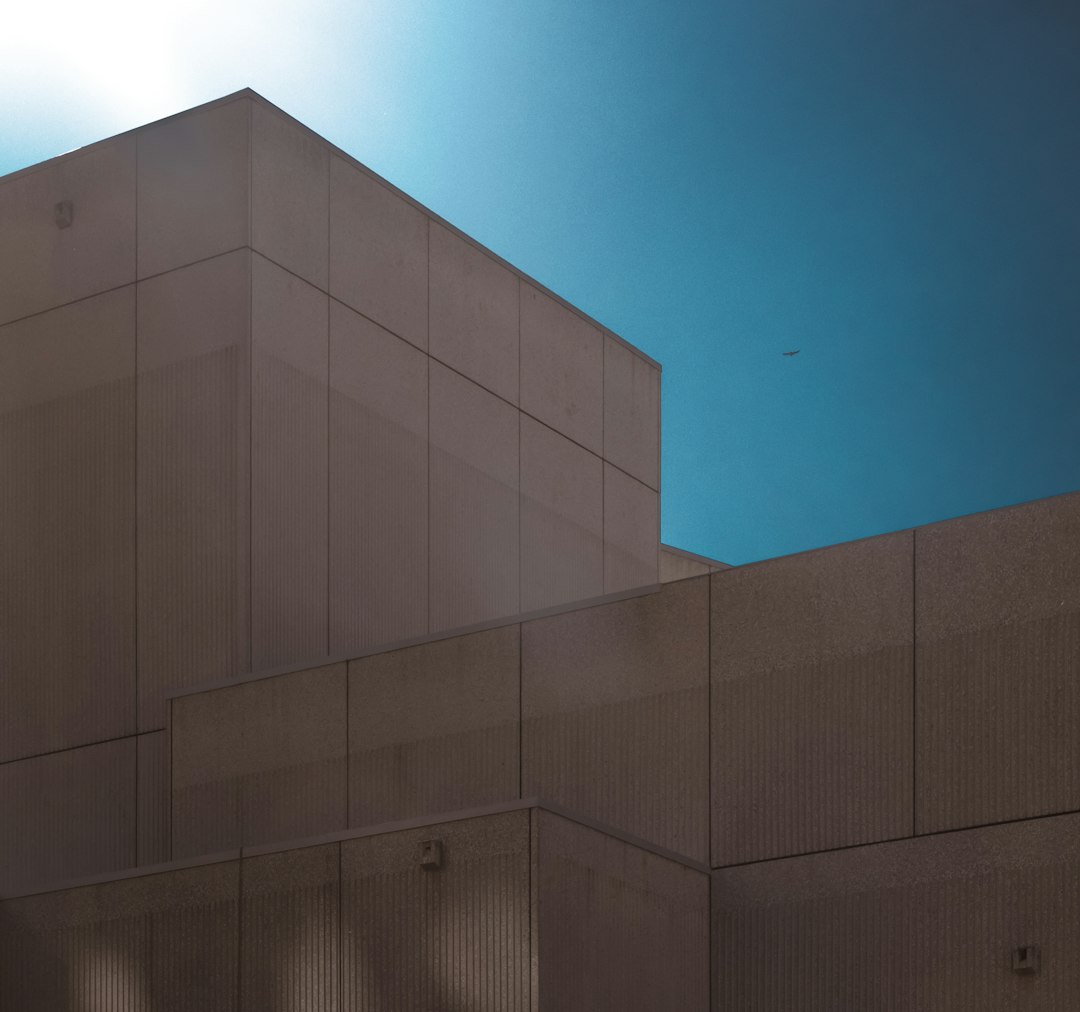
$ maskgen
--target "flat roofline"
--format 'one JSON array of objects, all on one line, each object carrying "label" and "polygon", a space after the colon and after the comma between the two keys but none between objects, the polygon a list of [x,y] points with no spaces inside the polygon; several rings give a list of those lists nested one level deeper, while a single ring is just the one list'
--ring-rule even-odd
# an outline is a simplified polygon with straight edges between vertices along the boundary
[{"label": "flat roofline", "polygon": [[299,127],[336,155],[354,166],[435,221],[510,271],[626,348],[658,371],[662,371],[662,365],[642,350],[448,221],[384,178],[354,157],[252,89],[248,87],[221,97],[101,139],[14,171],[0,177],[0,186],[67,160],[72,160],[90,152],[96,148],[159,125],[196,113],[244,99],[255,101]]}]

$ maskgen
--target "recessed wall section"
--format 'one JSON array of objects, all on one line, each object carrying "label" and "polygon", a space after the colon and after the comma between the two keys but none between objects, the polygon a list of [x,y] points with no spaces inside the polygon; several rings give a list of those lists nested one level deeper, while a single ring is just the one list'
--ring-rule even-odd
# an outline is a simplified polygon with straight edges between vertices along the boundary
[{"label": "recessed wall section", "polygon": [[0,328],[0,584],[0,762],[129,734],[135,730],[135,293],[129,286]]},{"label": "recessed wall section", "polygon": [[916,533],[918,797],[917,829],[924,832],[1080,809],[1080,769],[1076,762],[1080,704],[1080,495],[1073,494],[921,528]]}]

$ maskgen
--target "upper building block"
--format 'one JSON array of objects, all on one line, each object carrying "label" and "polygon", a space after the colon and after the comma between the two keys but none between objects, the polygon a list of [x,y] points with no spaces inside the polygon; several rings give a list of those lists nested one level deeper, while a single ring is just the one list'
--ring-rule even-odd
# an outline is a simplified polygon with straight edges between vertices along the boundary
[{"label": "upper building block", "polygon": [[0,179],[0,577],[0,624],[0,762],[164,727],[163,694],[171,688],[351,654],[362,649],[657,582],[659,366],[256,95],[245,91]]}]

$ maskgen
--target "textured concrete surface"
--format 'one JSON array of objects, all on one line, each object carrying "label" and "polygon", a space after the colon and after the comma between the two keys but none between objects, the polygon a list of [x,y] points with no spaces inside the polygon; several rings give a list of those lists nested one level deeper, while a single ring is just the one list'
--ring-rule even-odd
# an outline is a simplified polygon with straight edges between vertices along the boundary
[{"label": "textured concrete surface", "polygon": [[349,825],[354,828],[516,799],[519,785],[519,626],[514,625],[364,658],[349,662]]},{"label": "textured concrete surface", "polygon": [[723,571],[712,577],[712,864],[725,865],[904,836],[912,832],[913,777],[912,534],[900,533]]},{"label": "textured concrete surface", "polygon": [[136,857],[136,738],[130,737],[0,765],[0,895],[66,879],[120,870],[134,865]]},{"label": "textured concrete surface", "polygon": [[250,240],[250,127],[251,103],[246,98],[197,110],[150,125],[137,133],[138,195],[138,278],[143,279],[248,245]]},{"label": "textured concrete surface", "polygon": [[611,338],[604,337],[604,456],[610,462],[655,490],[659,491],[660,371]]},{"label": "textured concrete surface", "polygon": [[323,291],[328,291],[329,253],[329,150],[319,139],[285,116],[259,102],[251,103],[251,247]]},{"label": "textured concrete surface", "polygon": [[346,665],[342,663],[177,698],[172,701],[172,822],[174,859],[212,853],[232,848],[300,838],[342,829],[346,823]]},{"label": "textured concrete surface", "polygon": [[250,300],[250,253],[244,249],[142,282],[138,285],[138,429],[136,475],[138,506],[138,603],[139,727],[146,732],[165,725],[164,692],[250,670]]},{"label": "textured concrete surface", "polygon": [[341,1008],[340,997],[339,846],[335,844],[244,859],[242,872],[240,964],[241,968],[239,1009],[243,1012],[274,1012],[288,1009],[329,1011]]},{"label": "textured concrete surface", "polygon": [[669,585],[657,594],[524,623],[522,627],[522,796],[539,796],[649,841],[704,862],[708,855],[708,582],[702,579]]},{"label": "textured concrete surface", "polygon": [[597,454],[603,450],[603,338],[598,328],[534,287],[525,283],[521,290],[521,409]]},{"label": "textured concrete surface", "polygon": [[272,669],[288,663],[301,663],[327,654],[328,596],[328,296],[255,253],[252,257],[251,318],[251,660],[253,670]]},{"label": "textured concrete surface", "polygon": [[[388,1009],[467,1009],[477,1012],[523,1012],[536,1007],[531,1004],[530,899],[530,843],[528,810],[342,842],[341,916],[343,930],[352,941],[343,952],[344,1006],[359,1012],[381,1012]],[[425,840],[440,840],[443,865],[436,870],[420,866],[420,845]]]},{"label": "textured concrete surface", "polygon": [[546,811],[534,811],[533,851],[536,868],[538,1007],[546,1012],[656,1012],[660,1010],[706,1010],[709,1006],[709,875],[647,852]]},{"label": "textured concrete surface", "polygon": [[521,416],[521,611],[528,612],[557,604],[600,596],[603,592],[604,533],[603,528],[603,459],[528,416]]},{"label": "textured concrete surface", "polygon": [[1080,495],[1073,494],[921,528],[916,532],[917,670],[917,829],[930,831],[1080,809],[1080,766],[1076,761],[1080,723]]},{"label": "textured concrete surface", "polygon": [[335,655],[428,632],[428,359],[420,350],[333,300],[330,305],[330,545],[330,652]]},{"label": "textured concrete surface", "polygon": [[[772,1011],[888,1008],[903,1012],[937,1009],[965,1012],[1003,1012],[1014,1009],[1071,1009],[1080,990],[1080,962],[1074,957],[1080,942],[1080,816],[1071,815],[767,862],[715,872],[713,883],[716,1007]],[[1012,950],[1027,945],[1041,946],[1042,971],[1029,977],[1011,971]]]},{"label": "textured concrete surface", "polygon": [[338,157],[330,157],[330,294],[405,340],[426,351],[428,345],[428,217],[381,182]]},{"label": "textured concrete surface", "polygon": [[433,630],[459,627],[519,612],[519,414],[511,405],[433,360],[430,365],[430,520],[429,621]]},{"label": "textured concrete surface", "polygon": [[605,543],[604,570],[604,593],[610,593],[654,583],[658,581],[659,510],[659,496],[654,490],[605,462],[604,469],[604,521]]},{"label": "textured concrete surface", "polygon": [[659,580],[663,583],[674,582],[732,568],[727,564],[661,543],[659,553]]},{"label": "textured concrete surface", "polygon": [[[135,282],[135,139],[129,136],[84,148],[70,158],[52,163],[0,183],[0,325],[33,314]],[[55,205],[64,200],[72,205],[73,219],[69,228],[56,227]]]},{"label": "textured concrete surface", "polygon": [[135,481],[134,285],[0,327],[0,762],[135,732]]},{"label": "textured concrete surface", "polygon": [[513,404],[518,404],[519,373],[519,280],[511,271],[480,249],[433,221],[430,226],[430,355]]},{"label": "textured concrete surface", "polygon": [[177,1012],[230,1012],[237,1007],[239,867],[233,862],[151,875],[6,901],[0,907],[0,1008],[44,1012],[54,1009],[99,1009],[118,1012],[154,1007]]}]

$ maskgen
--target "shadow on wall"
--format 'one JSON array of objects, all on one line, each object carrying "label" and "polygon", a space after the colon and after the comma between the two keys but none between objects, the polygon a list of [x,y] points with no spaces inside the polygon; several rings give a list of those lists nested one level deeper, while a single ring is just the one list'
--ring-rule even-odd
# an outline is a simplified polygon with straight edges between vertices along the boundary
[{"label": "shadow on wall", "polygon": [[30,1012],[46,1012],[65,1009],[68,987],[68,970],[46,933],[33,930],[8,909],[0,905],[0,1008]]}]

